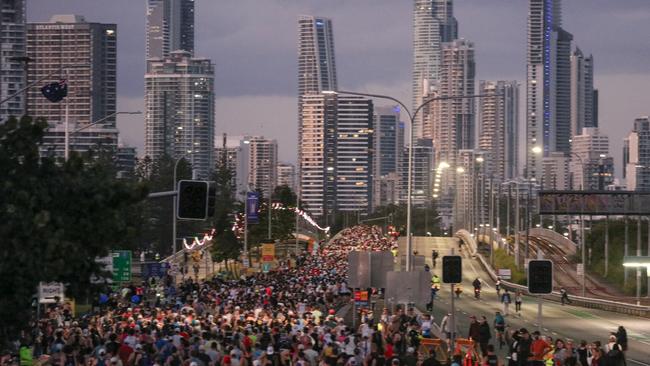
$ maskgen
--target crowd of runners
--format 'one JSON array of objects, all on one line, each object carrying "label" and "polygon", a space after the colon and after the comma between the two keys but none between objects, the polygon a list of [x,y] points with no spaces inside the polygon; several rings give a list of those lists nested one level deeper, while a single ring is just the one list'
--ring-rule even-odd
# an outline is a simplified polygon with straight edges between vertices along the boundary
[{"label": "crowd of runners", "polygon": [[[379,227],[357,226],[345,230],[315,253],[305,253],[296,258],[296,266],[234,279],[215,278],[198,282],[191,279],[176,284],[171,278],[162,279],[148,287],[124,286],[113,294],[97,301],[95,310],[76,319],[67,305],[49,305],[32,328],[16,336],[15,346],[2,352],[2,365],[103,366],[415,366],[436,366],[447,353],[447,342],[437,354],[433,348],[423,351],[424,339],[434,339],[438,330],[443,336],[451,331],[443,318],[439,326],[430,315],[411,308],[380,309],[363,313],[355,330],[343,319],[351,300],[351,292],[346,283],[347,253],[352,250],[395,250],[395,239],[383,235]],[[498,326],[481,317],[467,334],[477,344],[473,353],[460,353],[450,350],[450,364],[456,366],[476,365],[555,366],[622,366],[609,361],[619,349],[621,361],[627,345],[624,329],[620,329],[607,344],[553,340],[522,329],[514,331],[503,325],[495,338],[490,335]],[[494,346],[510,348],[508,357],[497,357]]]}]

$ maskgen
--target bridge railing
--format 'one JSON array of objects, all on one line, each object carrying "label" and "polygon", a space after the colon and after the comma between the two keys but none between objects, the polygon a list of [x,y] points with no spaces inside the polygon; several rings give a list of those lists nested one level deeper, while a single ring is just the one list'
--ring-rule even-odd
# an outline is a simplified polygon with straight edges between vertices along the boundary
[{"label": "bridge railing", "polygon": [[[595,298],[578,296],[571,296],[570,299],[574,305],[632,315],[643,317],[650,318],[650,306],[641,306],[627,303]],[[459,238],[464,242],[469,249],[471,255],[479,260],[481,264],[492,279],[496,282],[497,275],[482,255],[476,251],[476,240],[465,230],[461,230],[455,234]],[[507,281],[501,280],[502,285],[510,290],[519,290],[523,293],[527,292],[527,286],[521,285]],[[561,294],[555,290],[552,294],[543,296],[544,299],[557,302],[561,302]]]}]

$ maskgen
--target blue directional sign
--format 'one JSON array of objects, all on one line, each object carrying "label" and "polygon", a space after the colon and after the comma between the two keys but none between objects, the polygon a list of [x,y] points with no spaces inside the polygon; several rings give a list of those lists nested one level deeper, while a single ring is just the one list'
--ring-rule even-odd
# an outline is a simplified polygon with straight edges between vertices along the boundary
[{"label": "blue directional sign", "polygon": [[142,264],[142,274],[144,278],[149,278],[153,277],[160,278],[165,276],[170,267],[168,263],[161,263],[156,262],[152,263],[148,263]]}]

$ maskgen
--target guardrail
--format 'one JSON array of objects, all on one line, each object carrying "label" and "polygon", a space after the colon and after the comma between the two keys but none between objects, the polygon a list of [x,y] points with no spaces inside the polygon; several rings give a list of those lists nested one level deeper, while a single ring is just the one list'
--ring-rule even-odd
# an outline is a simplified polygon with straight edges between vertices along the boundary
[{"label": "guardrail", "polygon": [[[571,296],[571,300],[573,305],[632,315],[648,318],[650,318],[650,306],[639,306],[632,304],[608,300],[577,296]],[[476,251],[476,242],[472,236],[465,230],[459,230],[455,235],[463,241],[470,250],[470,254],[474,257],[477,258],[483,267],[493,280],[496,281],[497,275],[481,254]],[[501,280],[502,285],[510,290],[519,290],[523,292],[527,292],[527,287],[525,286]],[[545,300],[561,302],[561,294],[555,290],[552,294],[542,296]]]},{"label": "guardrail", "polygon": [[577,246],[575,243],[562,235],[552,230],[541,228],[530,228],[530,236],[537,237],[548,241],[562,247],[567,253],[572,254],[576,254]]}]

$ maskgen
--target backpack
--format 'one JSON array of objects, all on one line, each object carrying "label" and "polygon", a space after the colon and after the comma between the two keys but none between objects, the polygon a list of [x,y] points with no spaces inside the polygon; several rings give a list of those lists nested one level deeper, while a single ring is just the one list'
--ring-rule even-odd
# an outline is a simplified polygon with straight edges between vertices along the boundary
[{"label": "backpack", "polygon": [[617,361],[621,358],[622,354],[620,345],[616,342],[612,347],[607,353],[607,358],[610,362],[612,365],[611,361]]}]

